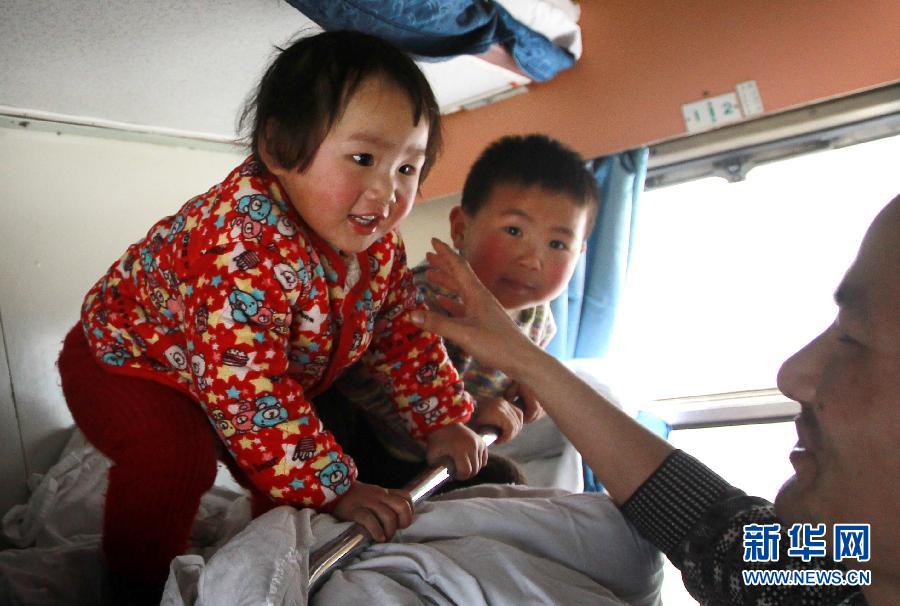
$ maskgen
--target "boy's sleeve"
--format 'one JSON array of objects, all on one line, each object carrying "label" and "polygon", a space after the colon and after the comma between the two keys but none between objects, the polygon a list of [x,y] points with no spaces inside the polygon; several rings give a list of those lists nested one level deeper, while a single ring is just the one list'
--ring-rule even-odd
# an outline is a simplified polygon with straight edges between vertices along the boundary
[{"label": "boy's sleeve", "polygon": [[[427,272],[431,267],[424,262],[411,270],[413,282],[420,299],[428,310],[447,315],[445,310],[441,306],[436,304],[437,297],[441,295],[446,296],[452,296],[452,294],[443,291],[430,281],[427,276]],[[467,370],[473,359],[454,343],[443,340],[444,345],[452,364],[460,376],[464,379]]]},{"label": "boy's sleeve", "polygon": [[402,243],[398,238],[388,282],[388,294],[375,323],[372,343],[364,359],[369,370],[384,387],[399,414],[406,424],[411,436],[422,440],[435,430],[451,423],[468,421],[474,406],[471,396],[465,391],[462,380],[449,358],[443,343],[438,335],[423,331],[409,320],[411,311],[426,308],[417,295],[411,272],[407,265]]},{"label": "boy's sleeve", "polygon": [[327,320],[325,304],[314,297],[302,297],[302,281],[298,278],[306,269],[303,259],[286,261],[270,249],[234,244],[202,255],[187,272],[193,277],[180,285],[185,307],[184,328],[196,394],[222,440],[252,483],[276,502],[329,511],[356,478],[356,466],[320,422],[301,384],[288,373],[290,352],[289,335],[293,310]]},{"label": "boy's sleeve", "polygon": [[546,349],[557,333],[557,326],[552,312],[550,303],[546,303],[541,306],[542,316],[541,328],[536,336],[535,343],[542,349]]}]

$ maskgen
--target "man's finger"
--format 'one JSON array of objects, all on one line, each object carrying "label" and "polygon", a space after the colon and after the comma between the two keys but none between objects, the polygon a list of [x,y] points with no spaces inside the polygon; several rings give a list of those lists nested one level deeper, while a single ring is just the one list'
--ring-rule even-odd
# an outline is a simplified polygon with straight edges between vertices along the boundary
[{"label": "man's finger", "polygon": [[468,263],[447,244],[437,238],[432,238],[431,243],[435,252],[426,254],[429,263],[443,271],[458,282],[460,287],[464,287],[472,283],[472,279],[477,280],[475,275]]},{"label": "man's finger", "polygon": [[428,332],[433,332],[454,340],[455,329],[459,326],[454,319],[439,313],[423,310],[416,310],[410,313],[410,321],[417,326]]},{"label": "man's finger", "polygon": [[435,299],[438,305],[453,317],[461,317],[465,315],[466,309],[464,304],[455,299],[441,295],[437,295]]},{"label": "man's finger", "polygon": [[445,290],[453,292],[457,291],[460,283],[445,271],[436,268],[433,266],[426,271],[426,276],[429,282],[430,282]]}]

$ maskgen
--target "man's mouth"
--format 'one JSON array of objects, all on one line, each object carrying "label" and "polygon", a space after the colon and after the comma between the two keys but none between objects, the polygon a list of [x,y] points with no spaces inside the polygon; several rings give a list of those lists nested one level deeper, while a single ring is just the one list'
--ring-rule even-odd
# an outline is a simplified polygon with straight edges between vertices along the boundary
[{"label": "man's mouth", "polygon": [[807,475],[810,480],[815,477],[816,469],[816,452],[818,447],[819,439],[817,431],[818,425],[812,413],[804,408],[800,415],[795,420],[798,440],[791,452],[789,457],[792,465],[797,473]]}]

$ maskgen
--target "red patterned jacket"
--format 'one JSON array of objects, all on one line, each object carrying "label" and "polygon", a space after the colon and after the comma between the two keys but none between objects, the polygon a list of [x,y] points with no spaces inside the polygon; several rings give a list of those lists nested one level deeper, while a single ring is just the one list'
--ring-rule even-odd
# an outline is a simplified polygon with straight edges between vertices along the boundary
[{"label": "red patterned jacket", "polygon": [[407,320],[411,309],[420,307],[399,235],[392,232],[356,256],[340,254],[304,225],[277,181],[262,165],[249,159],[206,193],[189,200],[178,213],[155,223],[145,238],[132,245],[86,295],[81,320],[94,354],[110,371],[148,378],[192,395],[210,418],[228,449],[253,483],[279,503],[330,509],[356,478],[356,467],[318,420],[309,399],[329,386],[344,369],[360,359],[382,380],[412,436],[420,440],[443,425],[468,419],[473,405],[439,338],[415,327]]}]

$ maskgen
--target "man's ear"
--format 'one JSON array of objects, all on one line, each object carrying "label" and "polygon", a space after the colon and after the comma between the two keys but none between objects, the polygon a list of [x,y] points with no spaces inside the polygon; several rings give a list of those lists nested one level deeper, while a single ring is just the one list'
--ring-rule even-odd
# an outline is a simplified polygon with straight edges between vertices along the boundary
[{"label": "man's ear", "polygon": [[461,206],[456,206],[451,209],[450,216],[450,229],[451,239],[455,248],[461,250],[464,243],[466,227],[468,219]]}]

